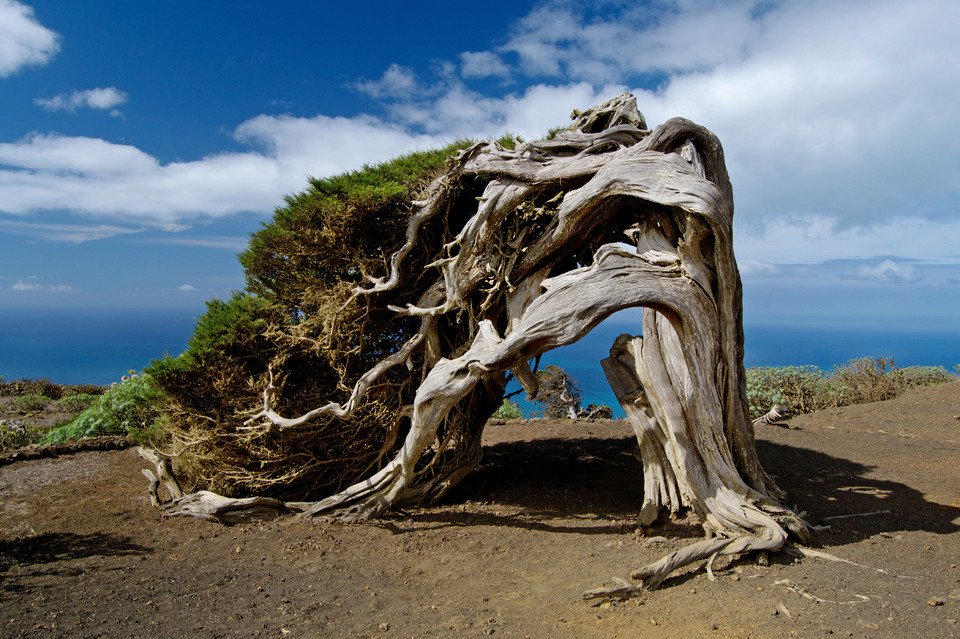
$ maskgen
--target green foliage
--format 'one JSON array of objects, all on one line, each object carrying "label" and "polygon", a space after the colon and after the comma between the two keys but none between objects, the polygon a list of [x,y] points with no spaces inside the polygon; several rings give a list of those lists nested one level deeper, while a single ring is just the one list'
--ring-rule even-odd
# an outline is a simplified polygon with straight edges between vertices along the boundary
[{"label": "green foliage", "polygon": [[155,421],[160,417],[160,409],[164,397],[163,393],[154,383],[149,374],[138,375],[132,371],[130,375],[124,377],[122,382],[111,387],[92,404],[72,421],[48,432],[45,438],[45,443],[55,443],[68,440],[109,435],[129,435],[142,441],[150,436]]},{"label": "green foliage", "polygon": [[505,149],[511,150],[515,150],[518,144],[522,144],[525,140],[521,136],[511,133],[506,133],[497,139],[497,143]]},{"label": "green foliage", "polygon": [[747,395],[751,417],[756,418],[765,413],[775,404],[784,404],[797,413],[804,413],[842,404],[845,390],[840,388],[820,369],[814,366],[790,366],[777,368],[771,367],[755,367],[747,369]]},{"label": "green foliage", "polygon": [[[344,401],[358,378],[385,356],[394,352],[420,328],[418,318],[399,318],[387,307],[418,300],[433,282],[436,272],[426,266],[437,259],[436,247],[450,241],[463,225],[458,197],[474,205],[486,181],[467,179],[448,187],[452,205],[418,228],[418,242],[404,260],[400,287],[361,298],[351,298],[353,289],[384,273],[390,256],[404,244],[409,217],[420,208],[412,202],[423,197],[430,183],[445,170],[448,156],[473,144],[459,140],[445,148],[409,154],[386,163],[323,179],[310,179],[305,191],[285,197],[285,205],[253,235],[240,260],[246,271],[247,289],[226,301],[211,301],[183,355],[153,361],[147,371],[170,400],[165,410],[163,450],[177,457],[181,472],[194,486],[232,495],[258,493],[282,497],[324,492],[346,481],[353,481],[383,458],[402,424],[401,410],[411,402],[418,382],[404,369],[389,370],[367,392],[348,422],[324,415],[291,431],[247,432],[241,427],[263,404],[264,387],[272,383],[271,408],[284,415],[298,416],[328,401]],[[443,350],[464,342],[475,324],[442,319]],[[469,414],[485,419],[494,406],[470,408]]]},{"label": "green foliage", "polygon": [[782,404],[799,414],[832,407],[891,399],[909,389],[947,382],[952,378],[943,367],[920,366],[897,368],[891,359],[866,357],[852,360],[841,366],[837,366],[830,375],[815,366],[755,367],[747,369],[747,392],[751,419],[763,415],[775,404]]},{"label": "green foliage", "polygon": [[553,140],[560,132],[570,130],[570,126],[556,126],[549,129],[545,138],[547,140]]},{"label": "green foliage", "polygon": [[17,395],[10,404],[16,410],[28,412],[39,412],[45,409],[47,406],[55,401],[51,398],[41,394]]},{"label": "green foliage", "polygon": [[341,282],[357,285],[367,275],[382,268],[384,261],[397,246],[397,238],[403,237],[412,207],[411,201],[439,174],[451,154],[472,144],[469,140],[460,140],[444,148],[405,155],[386,163],[323,179],[312,178],[305,192],[285,197],[286,206],[275,211],[274,218],[252,236],[248,249],[238,257],[246,270],[248,291],[265,298],[294,313],[315,314],[323,305],[321,299]]},{"label": "green foliage", "polygon": [[517,402],[504,398],[502,404],[493,415],[492,418],[503,419],[523,419],[523,411]]},{"label": "green foliage", "polygon": [[102,394],[102,392],[97,394],[79,394],[67,395],[56,401],[54,408],[60,411],[74,413],[80,412],[91,406]]},{"label": "green foliage", "polygon": [[34,425],[13,420],[0,419],[0,451],[23,447],[43,441],[43,433],[38,430]]}]

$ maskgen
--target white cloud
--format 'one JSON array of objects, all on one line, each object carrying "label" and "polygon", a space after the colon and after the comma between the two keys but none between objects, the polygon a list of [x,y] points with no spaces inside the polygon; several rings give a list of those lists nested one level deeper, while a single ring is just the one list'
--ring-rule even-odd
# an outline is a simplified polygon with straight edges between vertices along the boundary
[{"label": "white cloud", "polygon": [[779,275],[781,271],[775,263],[753,260],[741,260],[737,262],[739,270],[742,276],[746,277],[760,275],[764,276]]},{"label": "white cloud", "polygon": [[129,96],[115,87],[105,87],[79,91],[75,90],[71,93],[58,95],[48,99],[36,98],[34,103],[49,111],[62,111],[75,112],[81,108],[87,108],[99,110],[110,110],[110,115],[114,117],[121,117],[122,113],[114,107],[116,107],[127,102]]},{"label": "white cloud", "polygon": [[[489,54],[533,78],[564,77],[594,86],[626,84],[638,79],[658,82],[657,89],[634,89],[640,108],[653,126],[672,116],[685,116],[715,131],[724,144],[737,199],[738,218],[755,227],[777,220],[831,221],[837,229],[872,226],[908,216],[949,222],[955,216],[960,187],[960,149],[946,140],[960,139],[960,121],[953,116],[960,99],[960,83],[943,81],[960,69],[960,41],[953,33],[960,20],[960,4],[949,0],[831,2],[824,0],[765,3],[752,0],[639,3],[577,2],[554,0],[541,5],[515,24],[507,43]],[[464,90],[454,87],[428,110],[417,104],[409,107],[426,126],[444,101],[463,102]],[[485,112],[512,99],[485,100],[471,96],[465,108]]]},{"label": "white cloud", "polygon": [[9,76],[25,67],[42,65],[47,63],[49,59],[59,51],[59,38],[57,34],[43,26],[37,21],[32,8],[14,0],[0,0],[0,77]]},{"label": "white cloud", "polygon": [[379,80],[366,80],[355,83],[355,88],[362,93],[374,98],[403,98],[410,97],[419,92],[416,76],[411,69],[394,63],[390,65]]},{"label": "white cloud", "polygon": [[812,218],[775,219],[760,228],[734,224],[734,242],[738,261],[757,261],[775,264],[814,264],[837,259],[868,259],[874,256],[890,256],[927,261],[936,264],[960,264],[960,220],[939,221],[905,217],[891,220],[868,227],[851,227],[839,228],[833,218],[816,217]]},{"label": "white cloud", "polygon": [[407,152],[441,144],[443,137],[411,134],[400,127],[364,115],[350,118],[271,116],[261,115],[242,124],[234,131],[237,140],[259,147],[260,151],[221,153],[193,161],[164,163],[134,147],[91,138],[35,134],[15,143],[0,143],[0,212],[19,215],[45,210],[65,210],[85,215],[130,220],[174,229],[182,228],[182,221],[198,217],[218,217],[245,211],[268,214],[281,202],[283,194],[303,190],[306,176],[324,176],[358,168]]},{"label": "white cloud", "polygon": [[39,290],[42,288],[40,285],[33,283],[27,283],[22,280],[18,280],[16,283],[11,286],[11,290],[18,291],[28,291]]},{"label": "white cloud", "polygon": [[79,244],[84,242],[140,232],[143,229],[134,229],[102,224],[89,226],[69,224],[34,223],[17,220],[0,220],[0,231],[13,234],[21,235],[43,240]]},{"label": "white cloud", "polygon": [[528,139],[539,139],[553,126],[569,124],[572,109],[595,105],[624,91],[623,86],[611,85],[596,88],[587,81],[563,86],[533,85],[520,94],[509,94],[501,98],[488,97],[457,84],[449,86],[443,95],[429,101],[409,102],[393,105],[392,112],[398,120],[408,126],[420,128],[436,136],[453,137],[469,137],[483,139],[498,136],[505,132],[519,134]]},{"label": "white cloud", "polygon": [[178,290],[184,292],[190,292],[198,290],[193,285],[189,284],[185,284],[178,287]]},{"label": "white cloud", "polygon": [[480,52],[464,52],[460,54],[461,66],[461,73],[463,77],[468,78],[501,77],[506,79],[510,74],[510,70],[498,54],[488,51]]},{"label": "white cloud", "polygon": [[873,266],[863,265],[858,269],[858,275],[864,279],[873,279],[885,281],[910,282],[917,281],[918,277],[912,265],[900,263],[887,259]]},{"label": "white cloud", "polygon": [[69,292],[73,290],[72,287],[63,284],[48,286],[33,282],[26,282],[21,279],[11,286],[11,290],[20,292],[31,291],[36,292],[45,291],[57,293]]}]

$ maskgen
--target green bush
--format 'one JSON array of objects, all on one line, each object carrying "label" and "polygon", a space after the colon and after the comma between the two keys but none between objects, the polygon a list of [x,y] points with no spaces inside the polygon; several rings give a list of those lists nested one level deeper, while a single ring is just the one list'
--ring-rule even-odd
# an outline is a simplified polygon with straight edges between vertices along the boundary
[{"label": "green bush", "polygon": [[892,359],[881,357],[866,357],[852,360],[841,366],[837,366],[830,375],[815,366],[755,367],[747,369],[747,392],[751,418],[762,416],[775,404],[785,405],[796,413],[805,413],[829,407],[863,403],[891,399],[910,389],[948,382],[952,377],[943,367],[921,366],[897,368]]},{"label": "green bush", "polygon": [[54,408],[64,412],[76,413],[80,412],[90,407],[103,393],[97,394],[81,394],[67,395],[56,401]]},{"label": "green bush", "polygon": [[155,384],[149,375],[137,375],[132,370],[130,375],[123,378],[122,382],[111,387],[88,408],[70,422],[48,432],[45,438],[45,443],[55,443],[68,440],[109,435],[129,435],[140,440],[148,438],[160,413],[164,398],[164,394]]},{"label": "green bush", "polygon": [[764,414],[775,404],[785,405],[795,412],[804,413],[843,404],[845,389],[816,366],[790,366],[788,367],[754,367],[747,369],[747,394],[751,418],[755,418]]},{"label": "green bush", "polygon": [[913,366],[897,369],[895,372],[899,379],[899,383],[906,388],[926,387],[952,381],[951,375],[945,368],[937,366]]},{"label": "green bush", "polygon": [[503,419],[523,419],[523,412],[518,403],[514,401],[505,398],[502,404],[493,415],[492,418]]},{"label": "green bush", "polygon": [[40,442],[43,438],[43,434],[30,424],[26,424],[16,421],[9,421],[4,419],[0,419],[0,451],[18,448]]},{"label": "green bush", "polygon": [[54,401],[54,400],[47,396],[39,394],[30,394],[28,395],[21,395],[14,398],[11,405],[14,409],[29,412],[38,412],[43,410],[46,406]]}]

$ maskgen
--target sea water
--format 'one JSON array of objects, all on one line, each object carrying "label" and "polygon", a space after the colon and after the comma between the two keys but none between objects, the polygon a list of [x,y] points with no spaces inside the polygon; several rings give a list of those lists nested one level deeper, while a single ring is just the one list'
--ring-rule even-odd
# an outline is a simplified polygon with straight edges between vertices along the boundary
[{"label": "sea water", "polygon": [[[0,376],[7,380],[47,377],[58,383],[79,383],[110,384],[131,370],[139,370],[163,355],[177,355],[185,349],[200,309],[75,309],[70,311],[42,309],[4,309],[0,311]],[[745,324],[745,366],[815,365],[827,371],[854,358],[869,356],[890,356],[898,366],[923,365],[942,366],[952,372],[960,360],[960,329],[932,332],[846,322],[833,326],[790,326],[782,324]],[[622,415],[599,364],[618,334],[640,334],[639,311],[625,311],[609,318],[577,343],[544,354],[540,366],[557,365],[567,370],[579,383],[584,403],[608,404]],[[522,401],[522,394],[517,397],[528,416],[536,409]]]}]

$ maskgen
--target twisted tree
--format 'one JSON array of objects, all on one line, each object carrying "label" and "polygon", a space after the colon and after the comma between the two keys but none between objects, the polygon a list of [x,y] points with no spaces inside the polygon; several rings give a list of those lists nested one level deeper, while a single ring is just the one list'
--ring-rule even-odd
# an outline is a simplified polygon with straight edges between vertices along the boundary
[{"label": "twisted tree", "polygon": [[[377,275],[372,260],[353,262],[320,296],[299,292],[284,310],[297,321],[271,325],[275,354],[251,375],[249,387],[261,384],[259,405],[235,424],[225,415],[193,415],[194,423],[216,423],[229,441],[293,437],[298,433],[357,432],[366,424],[381,424],[383,433],[370,467],[360,481],[320,501],[296,502],[260,498],[236,500],[201,491],[173,501],[171,512],[231,521],[295,510],[304,518],[329,517],[350,521],[377,516],[392,507],[435,500],[478,464],[483,424],[501,403],[508,372],[533,396],[539,381],[529,363],[544,352],[579,340],[613,312],[643,306],[642,336],[620,336],[603,362],[606,375],[636,431],[643,462],[645,496],[639,521],[649,525],[662,510],[694,509],[708,537],[633,574],[649,589],[681,565],[718,555],[780,549],[790,535],[805,541],[807,524],[781,503],[783,495],[759,464],[746,398],[743,352],[741,285],[732,246],[733,197],[720,143],[711,132],[685,119],[672,119],[650,132],[629,93],[601,105],[576,114],[573,126],[552,138],[507,148],[496,142],[475,144],[459,152],[410,208],[403,234]],[[344,401],[327,401],[288,417],[278,407],[295,384],[284,370],[293,345],[306,343],[322,361],[327,384],[310,386],[311,394],[348,392]],[[253,284],[277,296],[298,286],[285,270],[276,268]],[[310,258],[278,249],[268,253],[280,263]],[[202,438],[180,434],[180,452],[198,445]],[[382,251],[396,234],[387,228],[377,246]]]}]

